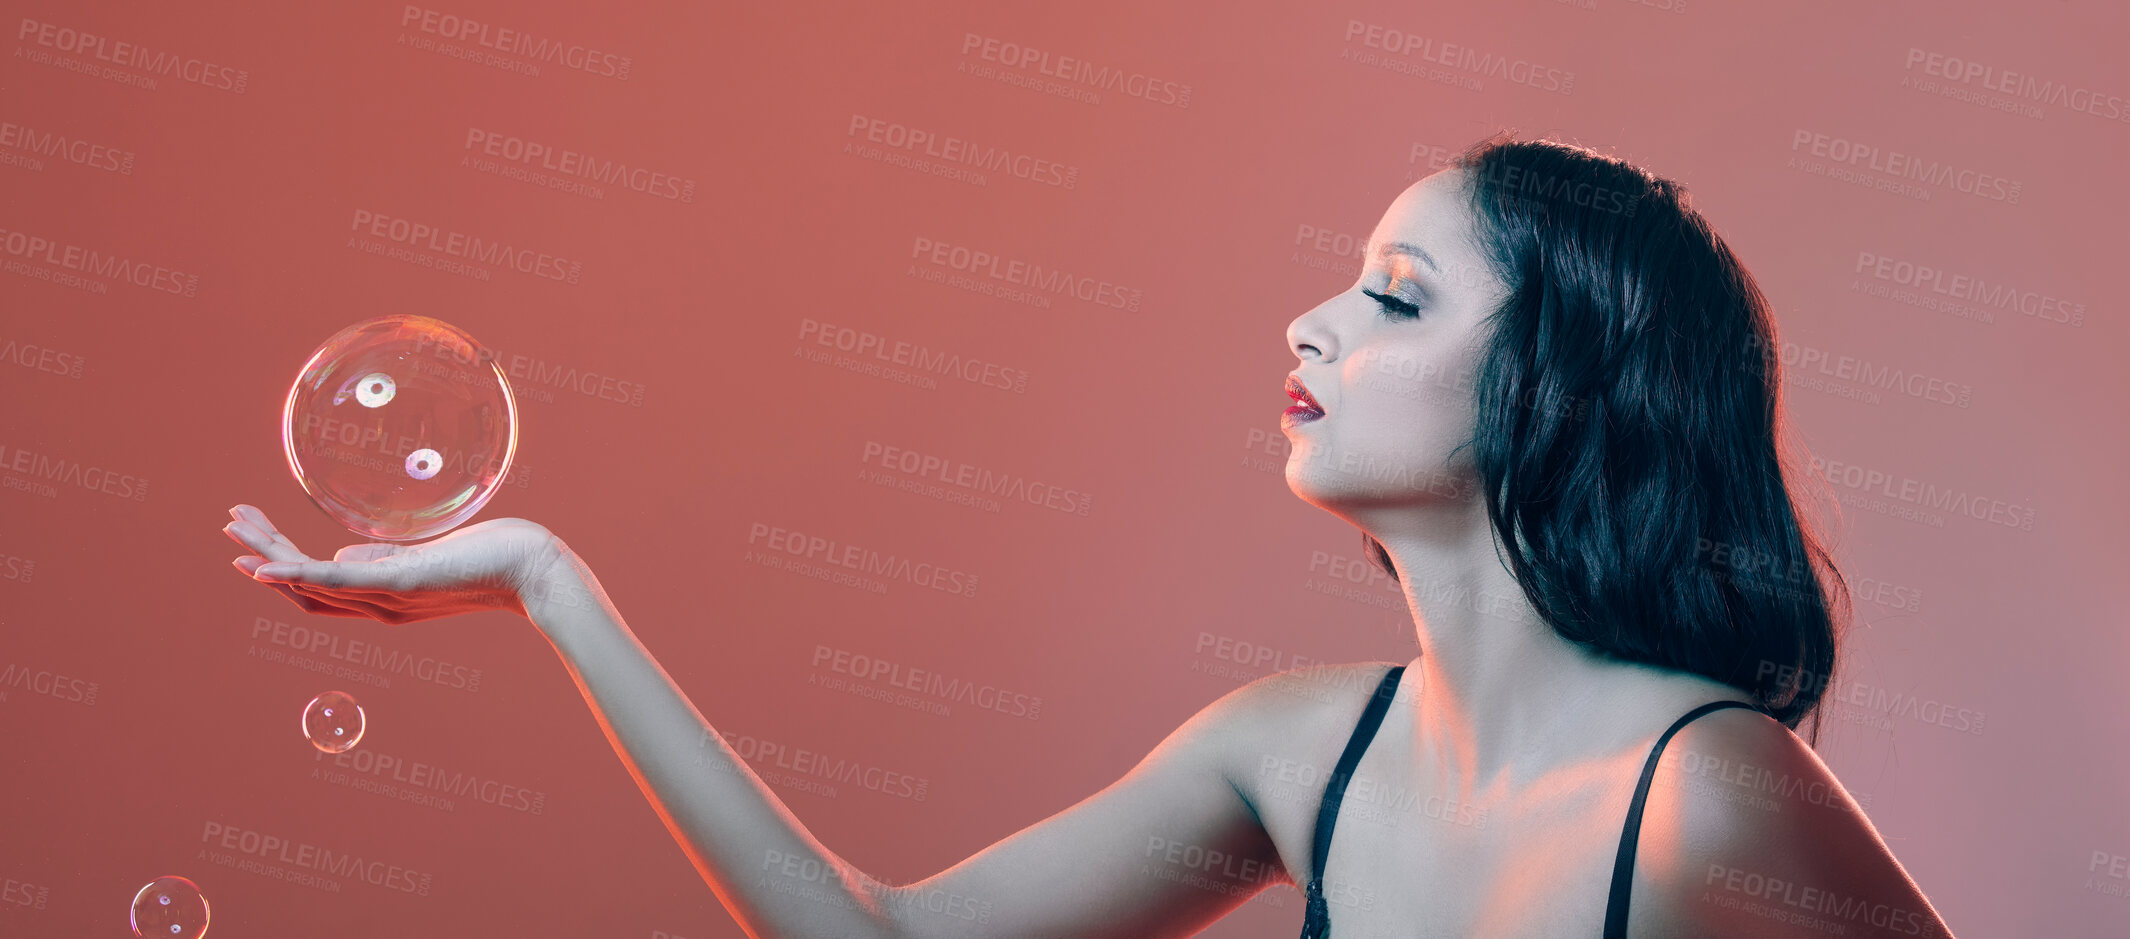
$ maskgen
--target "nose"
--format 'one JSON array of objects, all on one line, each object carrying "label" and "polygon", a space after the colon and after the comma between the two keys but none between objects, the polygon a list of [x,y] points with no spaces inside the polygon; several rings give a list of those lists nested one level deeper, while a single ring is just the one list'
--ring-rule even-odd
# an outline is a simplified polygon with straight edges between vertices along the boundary
[{"label": "nose", "polygon": [[1321,361],[1334,360],[1338,354],[1338,344],[1330,323],[1329,308],[1337,299],[1332,298],[1303,313],[1290,322],[1286,330],[1286,339],[1289,349],[1303,361]]}]

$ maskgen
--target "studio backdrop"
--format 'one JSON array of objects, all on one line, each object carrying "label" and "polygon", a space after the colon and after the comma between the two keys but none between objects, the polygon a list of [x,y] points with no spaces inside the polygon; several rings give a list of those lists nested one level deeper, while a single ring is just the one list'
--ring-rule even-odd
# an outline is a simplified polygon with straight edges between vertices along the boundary
[{"label": "studio backdrop", "polygon": [[[1740,4],[1705,0],[1234,4],[527,4],[492,0],[260,5],[8,1],[0,51],[0,935],[125,936],[135,892],[162,875],[187,877],[212,905],[212,936],[741,936],[621,764],[553,649],[525,619],[493,612],[401,626],[307,613],[230,569],[229,506],[256,504],[313,557],[365,540],[313,505],[291,473],[280,430],[288,390],[317,346],[350,324],[399,313],[439,318],[478,338],[511,383],[519,437],[507,475],[475,519],[526,517],[568,541],[672,678],[811,832],[858,868],[895,884],[920,880],[1112,783],[1199,708],[1257,677],[1321,663],[1410,660],[1419,652],[1403,592],[1365,557],[1354,527],[1298,500],[1285,482],[1288,322],[1354,283],[1370,231],[1397,193],[1498,129],[1582,145],[1680,181],[1773,303],[1799,480],[1853,590],[1855,615],[1817,749],[1961,937],[2114,936],[2130,931],[2130,707],[2120,590],[2126,565],[2123,158],[2130,150],[2129,16],[2106,2]],[[1205,936],[1292,936],[1302,896],[1194,853],[1149,848],[1149,871],[1252,896]],[[305,705],[332,690],[361,703],[364,737],[336,754],[304,738]]]}]

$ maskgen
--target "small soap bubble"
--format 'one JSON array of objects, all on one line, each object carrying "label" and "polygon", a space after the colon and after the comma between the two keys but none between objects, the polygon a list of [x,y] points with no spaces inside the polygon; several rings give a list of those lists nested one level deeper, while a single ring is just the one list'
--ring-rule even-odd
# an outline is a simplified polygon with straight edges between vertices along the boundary
[{"label": "small soap bubble", "polygon": [[206,933],[209,920],[209,910],[207,902],[194,882],[182,876],[166,875],[150,882],[137,893],[132,903],[131,928],[137,937],[197,939]]},{"label": "small soap bubble", "polygon": [[353,748],[360,741],[365,728],[364,715],[361,707],[352,696],[340,691],[330,691],[313,698],[306,707],[303,716],[304,735],[320,750],[327,753],[341,753]]},{"label": "small soap bubble", "polygon": [[300,371],[284,403],[282,438],[290,470],[315,504],[348,529],[376,541],[411,542],[441,534],[468,520],[486,504],[508,475],[517,444],[517,410],[509,382],[493,353],[460,328],[430,317],[392,314],[348,326],[316,349]]}]

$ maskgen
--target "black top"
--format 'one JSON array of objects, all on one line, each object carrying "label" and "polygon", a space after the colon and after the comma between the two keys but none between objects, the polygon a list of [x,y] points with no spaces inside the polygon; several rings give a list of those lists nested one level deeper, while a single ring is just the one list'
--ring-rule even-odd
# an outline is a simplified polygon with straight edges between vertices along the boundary
[{"label": "black top", "polygon": [[[1301,939],[1327,939],[1330,927],[1328,909],[1322,890],[1322,878],[1338,810],[1351,775],[1378,728],[1406,665],[1389,668],[1371,697],[1328,782],[1315,833],[1311,878],[1305,888],[1306,908]],[[1686,723],[1713,711],[1736,707],[1760,710],[1754,705],[1738,701],[1718,701],[1699,706],[1678,719],[1660,737],[1647,758],[1626,819],[1614,867],[1602,935],[1603,939],[1625,939],[1629,895],[1638,833],[1648,791],[1663,747]]]}]

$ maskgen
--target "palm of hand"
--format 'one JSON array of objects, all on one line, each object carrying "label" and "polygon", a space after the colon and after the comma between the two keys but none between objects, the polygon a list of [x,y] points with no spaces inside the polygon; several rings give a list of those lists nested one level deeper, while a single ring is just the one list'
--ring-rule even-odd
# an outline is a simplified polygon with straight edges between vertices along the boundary
[{"label": "palm of hand", "polygon": [[341,547],[330,561],[311,559],[276,529],[259,508],[241,504],[230,510],[234,520],[222,531],[257,554],[238,557],[232,563],[241,572],[271,586],[305,611],[322,615],[365,617],[391,624],[411,623],[463,613],[503,608],[524,614],[521,596],[538,571],[553,560],[557,550],[553,537],[542,525],[520,518],[494,519],[471,525],[418,545],[363,543]]}]

